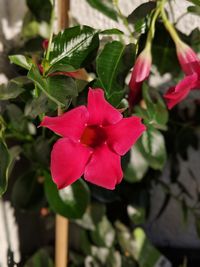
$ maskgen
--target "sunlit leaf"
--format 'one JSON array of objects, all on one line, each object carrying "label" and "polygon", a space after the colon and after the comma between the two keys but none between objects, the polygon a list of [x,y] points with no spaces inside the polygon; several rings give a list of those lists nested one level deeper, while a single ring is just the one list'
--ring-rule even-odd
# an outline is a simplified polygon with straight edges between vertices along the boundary
[{"label": "sunlit leaf", "polygon": [[51,48],[50,53],[49,59],[51,65],[60,64],[73,66],[76,69],[80,68],[93,60],[94,56],[98,49],[99,45],[98,31],[88,26],[74,26],[76,27],[66,29],[54,37]]},{"label": "sunlit leaf", "polygon": [[144,132],[138,143],[140,148],[140,150],[143,155],[148,162],[151,168],[152,167],[154,169],[159,169],[161,170],[163,168],[166,161],[167,156],[166,151],[164,138],[162,134],[158,130],[151,128],[150,128],[145,132]]},{"label": "sunlit leaf", "polygon": [[9,58],[11,63],[13,63],[22,67],[23,68],[28,69],[26,70],[30,70],[32,64],[31,63],[31,59],[27,57],[26,57],[23,55],[10,55]]}]

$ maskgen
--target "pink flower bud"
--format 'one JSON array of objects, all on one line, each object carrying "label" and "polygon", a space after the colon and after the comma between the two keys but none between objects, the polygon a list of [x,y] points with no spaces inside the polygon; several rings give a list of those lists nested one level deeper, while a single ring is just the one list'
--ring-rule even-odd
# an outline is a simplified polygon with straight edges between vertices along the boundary
[{"label": "pink flower bud", "polygon": [[194,73],[197,73],[199,76],[200,78],[200,61],[197,55],[193,50],[193,49],[186,44],[181,41],[177,43],[176,47],[178,59],[181,66],[181,67],[186,75],[190,75]]},{"label": "pink flower bud", "polygon": [[136,104],[138,103],[141,98],[142,90],[141,91],[143,81],[147,79],[150,73],[151,64],[152,60],[151,53],[149,47],[146,47],[139,55],[136,60],[131,76],[131,78],[129,84],[130,91],[129,94],[129,103],[130,107],[132,107]]}]

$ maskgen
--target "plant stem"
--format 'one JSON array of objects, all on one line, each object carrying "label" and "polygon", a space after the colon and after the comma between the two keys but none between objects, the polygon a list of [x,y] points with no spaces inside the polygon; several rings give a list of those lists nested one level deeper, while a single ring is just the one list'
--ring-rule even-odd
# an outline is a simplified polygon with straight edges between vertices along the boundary
[{"label": "plant stem", "polygon": [[180,42],[180,39],[178,35],[176,30],[175,29],[173,25],[169,20],[164,9],[164,2],[162,2],[161,5],[161,14],[164,25],[167,30],[170,34],[172,38],[176,45],[177,44]]},{"label": "plant stem", "polygon": [[55,1],[53,1],[53,5],[52,10],[50,22],[50,33],[48,45],[47,50],[45,57],[48,62],[49,59],[51,46],[53,37],[54,29],[55,13]]},{"label": "plant stem", "polygon": [[148,33],[145,47],[151,49],[152,40],[153,40],[155,33],[155,25],[156,21],[158,18],[161,12],[162,7],[163,3],[167,0],[157,1],[157,6],[151,20],[149,32]]},{"label": "plant stem", "polygon": [[120,9],[119,5],[118,0],[113,0],[113,4],[115,7],[119,17],[121,19],[123,24],[129,33],[129,37],[131,42],[134,42],[134,39],[131,27],[130,26],[127,19],[123,14]]}]

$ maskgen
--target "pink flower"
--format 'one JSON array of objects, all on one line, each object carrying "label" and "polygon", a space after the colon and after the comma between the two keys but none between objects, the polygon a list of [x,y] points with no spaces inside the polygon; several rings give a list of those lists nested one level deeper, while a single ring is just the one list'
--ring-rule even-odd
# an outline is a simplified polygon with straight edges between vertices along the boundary
[{"label": "pink flower", "polygon": [[145,79],[147,79],[150,73],[150,71],[152,59],[149,46],[148,48],[147,46],[138,56],[136,61],[132,72],[131,77],[129,84],[130,91],[129,92],[129,103],[130,107],[131,107],[138,103],[141,98],[142,90],[142,84]]},{"label": "pink flower", "polygon": [[181,41],[179,40],[176,45],[176,48],[178,59],[182,69],[186,76],[175,86],[170,88],[164,96],[165,99],[167,103],[168,108],[170,109],[187,97],[190,91],[191,90],[195,89],[200,88],[200,61],[198,57],[194,51],[187,45]]},{"label": "pink flower", "polygon": [[132,146],[145,130],[145,126],[141,122],[141,118],[134,116],[127,118],[123,118],[122,114],[105,100],[103,90],[101,89],[89,89],[88,98],[88,107],[80,106],[69,111],[58,117],[45,117],[40,125],[48,128],[62,136],[54,145],[51,154],[51,169],[52,177],[59,189],[68,186],[74,182],[84,174],[85,180],[108,189],[114,189],[116,185],[121,182],[123,175],[120,160],[120,156],[124,155]]}]

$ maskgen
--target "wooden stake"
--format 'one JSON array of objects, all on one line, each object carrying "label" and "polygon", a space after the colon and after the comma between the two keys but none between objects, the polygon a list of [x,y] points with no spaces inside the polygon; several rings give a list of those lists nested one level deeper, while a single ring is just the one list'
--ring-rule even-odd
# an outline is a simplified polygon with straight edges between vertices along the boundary
[{"label": "wooden stake", "polygon": [[64,29],[68,27],[69,25],[69,14],[68,14],[70,6],[69,4],[69,0],[57,0],[57,6],[58,22],[58,29],[59,31]]},{"label": "wooden stake", "polygon": [[56,229],[55,233],[56,237],[55,259],[55,266],[58,267],[67,267],[68,265],[68,231],[69,221],[65,218],[59,215],[56,215]]},{"label": "wooden stake", "polygon": [[[55,267],[67,267],[68,265],[68,242],[69,224],[69,220],[57,214],[56,216],[55,243]],[[69,25],[69,19],[68,15],[69,7],[69,0],[56,0],[57,8],[57,30],[59,31],[64,29],[68,27]],[[58,109],[58,115],[62,115],[62,110],[59,106]]]}]

